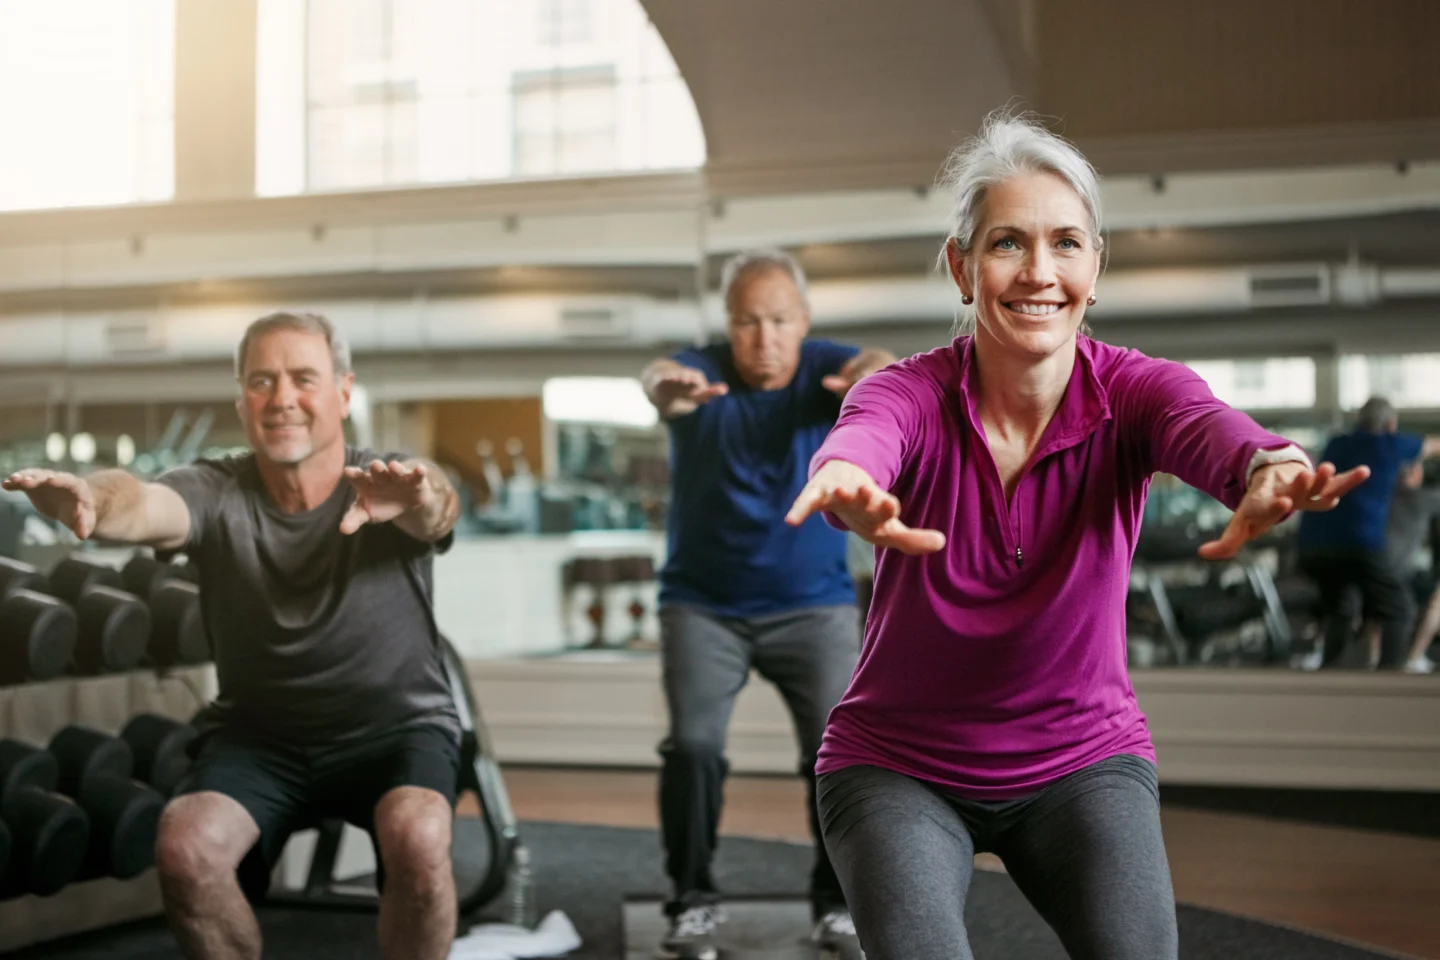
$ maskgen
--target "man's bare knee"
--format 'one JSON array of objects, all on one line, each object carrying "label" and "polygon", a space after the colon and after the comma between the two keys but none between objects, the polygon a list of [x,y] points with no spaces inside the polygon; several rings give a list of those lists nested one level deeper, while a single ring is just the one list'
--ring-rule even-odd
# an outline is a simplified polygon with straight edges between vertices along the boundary
[{"label": "man's bare knee", "polygon": [[444,797],[433,791],[416,788],[400,788],[384,796],[376,811],[376,829],[387,878],[416,892],[424,892],[446,887],[451,874],[450,851],[453,812]]},{"label": "man's bare knee", "polygon": [[216,793],[198,793],[177,798],[167,806],[162,817],[156,844],[156,863],[162,883],[171,891],[192,888],[231,874],[259,836],[259,829],[248,812],[232,798]]}]

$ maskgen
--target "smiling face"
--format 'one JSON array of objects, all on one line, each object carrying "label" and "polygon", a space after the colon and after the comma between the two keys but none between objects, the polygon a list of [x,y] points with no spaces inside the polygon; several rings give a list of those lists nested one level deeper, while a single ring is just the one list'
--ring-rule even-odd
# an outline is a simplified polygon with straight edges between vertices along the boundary
[{"label": "smiling face", "polygon": [[248,439],[257,456],[275,465],[294,465],[343,442],[343,420],[348,416],[353,373],[336,378],[331,352],[324,336],[304,330],[279,328],[255,338],[248,345],[242,368],[241,395],[236,404]]},{"label": "smiling face", "polygon": [[1045,173],[1020,175],[988,189],[970,251],[961,251],[954,240],[946,247],[952,275],[964,294],[974,298],[977,317],[977,335],[992,340],[1002,348],[1039,359],[1047,357],[1072,341],[1083,320],[1088,296],[1092,296],[1100,265],[1100,248],[1092,233],[1090,216],[1079,194],[1059,176]]}]

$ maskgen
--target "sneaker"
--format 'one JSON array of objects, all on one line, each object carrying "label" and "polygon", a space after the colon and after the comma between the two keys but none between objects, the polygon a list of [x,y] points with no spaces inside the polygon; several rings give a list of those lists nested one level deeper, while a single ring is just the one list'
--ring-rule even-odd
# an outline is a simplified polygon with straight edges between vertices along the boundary
[{"label": "sneaker", "polygon": [[1422,655],[1422,656],[1408,660],[1404,666],[1404,672],[1410,674],[1430,674],[1436,672],[1436,664],[1427,657]]},{"label": "sneaker", "polygon": [[1304,671],[1316,671],[1322,668],[1323,662],[1323,651],[1317,649],[1305,654],[1295,656],[1292,660],[1292,667]]},{"label": "sneaker", "polygon": [[722,910],[717,906],[703,905],[688,908],[672,918],[669,929],[656,952],[656,956],[665,960],[717,960],[718,950],[716,943],[717,924],[724,919]]},{"label": "sneaker", "polygon": [[860,950],[853,920],[848,909],[836,909],[825,913],[817,922],[812,934],[812,941],[821,949],[846,960],[863,960],[863,954]]}]

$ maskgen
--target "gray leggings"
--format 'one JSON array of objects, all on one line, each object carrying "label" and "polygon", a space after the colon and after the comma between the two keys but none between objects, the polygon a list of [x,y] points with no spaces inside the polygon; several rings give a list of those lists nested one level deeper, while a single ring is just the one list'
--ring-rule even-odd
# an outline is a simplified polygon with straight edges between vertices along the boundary
[{"label": "gray leggings", "polygon": [[1121,754],[1085,768],[1032,795],[1017,800],[985,802],[956,798],[927,783],[874,766],[853,766],[821,775],[816,788],[825,843],[850,907],[867,960],[972,960],[963,914],[976,852],[993,852],[1002,859],[1014,883],[1055,931],[1073,960],[1176,960],[1178,949],[1174,895],[1160,827],[1157,773],[1153,764],[1141,758]]}]

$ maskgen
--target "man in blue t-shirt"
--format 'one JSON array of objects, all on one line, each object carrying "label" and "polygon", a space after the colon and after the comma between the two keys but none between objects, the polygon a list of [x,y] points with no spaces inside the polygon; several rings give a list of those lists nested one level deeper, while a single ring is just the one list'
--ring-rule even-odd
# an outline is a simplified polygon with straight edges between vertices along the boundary
[{"label": "man in blue t-shirt", "polygon": [[1385,399],[1372,398],[1360,410],[1355,431],[1331,438],[1321,459],[1334,463],[1338,472],[1367,465],[1372,475],[1329,512],[1306,512],[1302,518],[1299,539],[1301,569],[1320,586],[1325,639],[1318,665],[1333,665],[1342,655],[1349,633],[1350,617],[1343,614],[1345,598],[1360,592],[1367,632],[1380,634],[1380,666],[1401,668],[1416,607],[1410,591],[1387,555],[1387,523],[1391,500],[1401,471],[1409,464],[1440,451],[1435,439],[1399,433],[1396,409]]},{"label": "man in blue t-shirt", "polygon": [[853,581],[847,569],[845,535],[816,516],[796,529],[782,519],[807,480],[809,462],[836,421],[843,396],[857,380],[896,360],[890,353],[806,339],[810,321],[804,274],[795,260],[777,250],[737,255],[723,269],[722,290],[728,314],[728,340],[652,362],[641,376],[647,395],[670,427],[673,482],[668,531],[668,560],[660,576],[663,677],[671,725],[662,746],[660,797],[662,832],[675,896],[665,906],[672,923],[657,955],[700,960],[714,957],[719,896],[710,870],[728,766],[723,753],[733,703],[753,668],[776,685],[790,708],[800,745],[800,772],[810,780],[809,811],[817,852],[811,887],[817,941],[834,946],[853,941],[853,928],[840,888],[820,839],[813,795],[815,758],[829,712],[845,692],[859,654],[860,629]]}]

